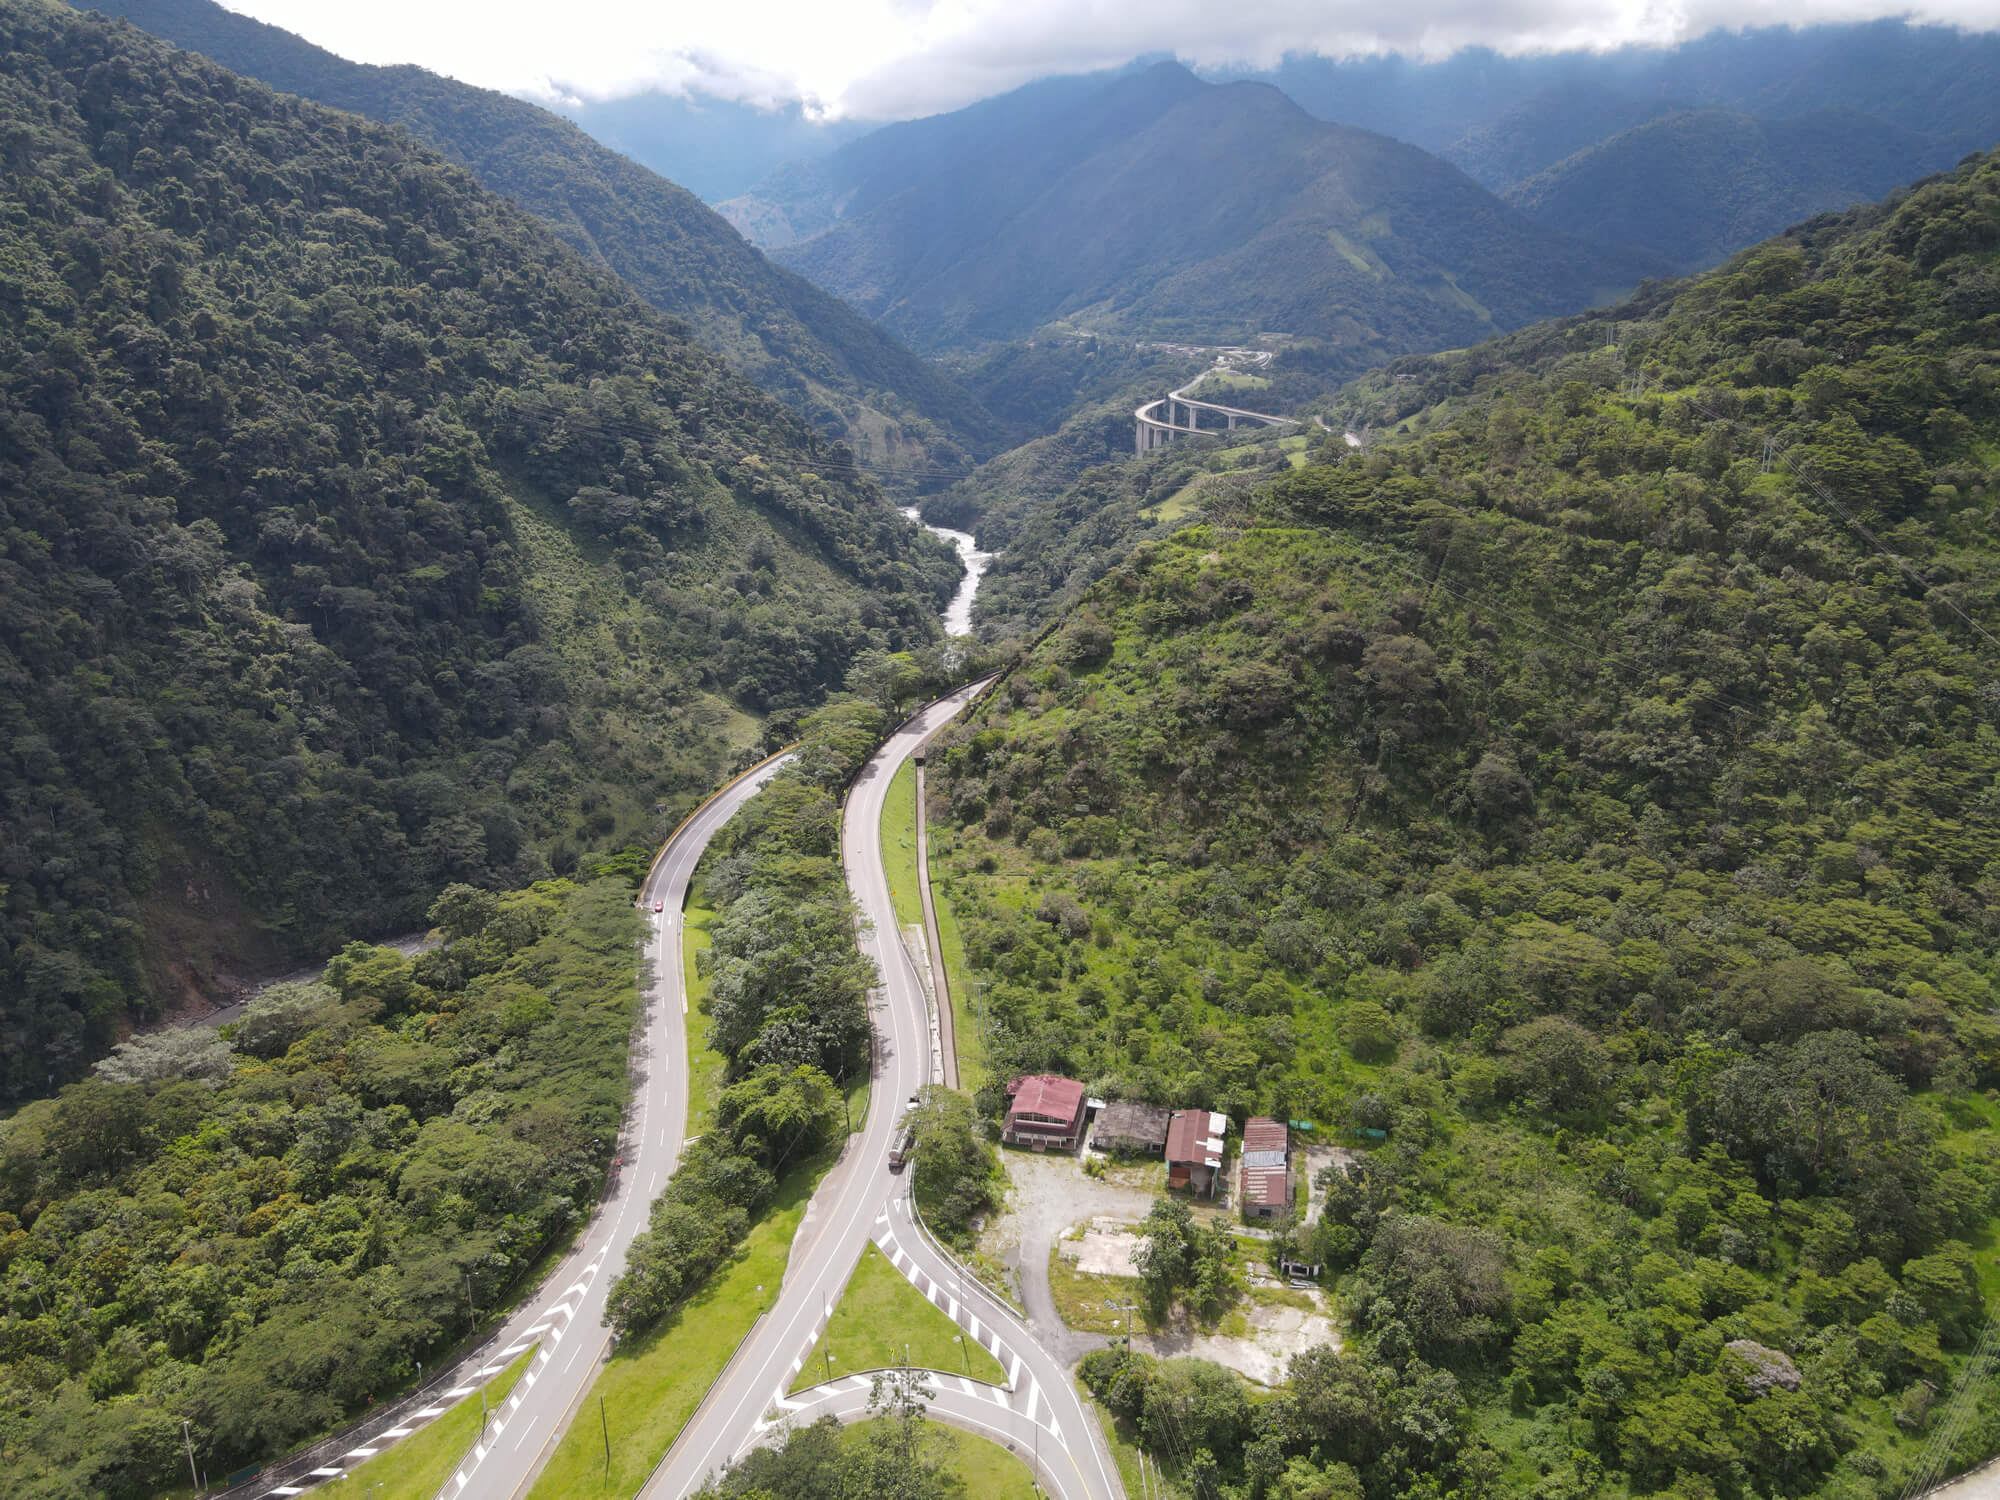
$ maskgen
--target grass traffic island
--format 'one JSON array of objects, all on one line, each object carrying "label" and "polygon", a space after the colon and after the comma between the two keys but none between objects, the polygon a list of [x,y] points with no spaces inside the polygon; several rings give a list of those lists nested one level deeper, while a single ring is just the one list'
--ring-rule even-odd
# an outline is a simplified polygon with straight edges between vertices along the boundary
[{"label": "grass traffic island", "polygon": [[[1040,1494],[1029,1465],[1004,1446],[941,1420],[933,1419],[928,1424],[950,1444],[945,1463],[947,1480],[957,1480],[957,1487],[949,1491],[956,1500],[1035,1500]],[[868,1421],[851,1425],[845,1435],[847,1442],[862,1441]]]},{"label": "grass traffic island", "polygon": [[462,1398],[453,1408],[392,1447],[325,1485],[320,1493],[349,1500],[432,1500],[481,1434],[482,1411],[497,1412],[537,1352],[532,1349],[518,1357],[486,1387],[484,1409],[478,1394]]},{"label": "grass traffic island", "polygon": [[905,927],[923,922],[916,855],[916,825],[915,768],[913,759],[905,759],[893,777],[886,795],[880,830],[883,860],[899,925]]},{"label": "grass traffic island", "polygon": [[[815,1187],[837,1156],[831,1149],[791,1172],[782,1180],[775,1201],[754,1226],[728,1266],[648,1332],[623,1344],[593,1383],[585,1399],[586,1410],[603,1402],[604,1422],[576,1421],[570,1425],[530,1493],[529,1500],[566,1500],[574,1495],[634,1496],[645,1483],[762,1312],[775,1303],[793,1239]],[[604,1429],[608,1426],[611,1457],[607,1472]]]},{"label": "grass traffic island", "polygon": [[997,1360],[983,1347],[962,1333],[947,1315],[908,1282],[876,1245],[869,1243],[834,1307],[829,1325],[812,1348],[789,1390],[795,1391],[841,1376],[888,1368],[906,1356],[916,1367],[969,1376],[994,1385],[1004,1384],[1005,1375]]}]

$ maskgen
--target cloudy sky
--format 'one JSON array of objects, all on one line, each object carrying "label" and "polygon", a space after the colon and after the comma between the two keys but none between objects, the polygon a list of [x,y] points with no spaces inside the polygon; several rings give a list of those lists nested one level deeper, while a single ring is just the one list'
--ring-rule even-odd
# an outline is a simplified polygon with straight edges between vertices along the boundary
[{"label": "cloudy sky", "polygon": [[378,63],[414,62],[459,79],[541,99],[612,98],[660,86],[764,104],[801,100],[817,113],[875,119],[901,118],[950,109],[1041,76],[1118,65],[1136,56],[1171,52],[1193,65],[1271,65],[1288,50],[1346,56],[1393,51],[1436,58],[1471,44],[1515,52],[1673,43],[1718,28],[1860,20],[1889,15],[1982,29],[2000,28],[2000,0],[1923,0],[1903,7],[1886,0],[1396,0],[1016,0],[561,0],[223,0],[229,6],[300,34],[350,59]]}]

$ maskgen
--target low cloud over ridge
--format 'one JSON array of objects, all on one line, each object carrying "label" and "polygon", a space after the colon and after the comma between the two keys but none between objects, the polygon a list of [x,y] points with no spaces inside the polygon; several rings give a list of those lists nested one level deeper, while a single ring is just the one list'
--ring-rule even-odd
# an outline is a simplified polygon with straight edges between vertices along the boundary
[{"label": "low cloud over ridge", "polygon": [[1195,66],[1272,66],[1288,52],[1345,57],[1395,52],[1435,60],[1472,45],[1519,53],[1676,44],[1721,28],[1852,22],[1891,17],[1984,30],[2000,29],[1996,0],[1926,0],[1910,7],[1878,0],[1554,0],[1241,0],[1220,12],[1205,0],[817,0],[567,0],[559,6],[520,0],[225,0],[232,8],[295,32],[348,58],[371,63],[414,63],[469,82],[541,99],[609,99],[657,88],[770,106],[801,100],[813,114],[887,120],[950,110],[1039,77],[1117,66],[1139,56],[1172,54]]}]

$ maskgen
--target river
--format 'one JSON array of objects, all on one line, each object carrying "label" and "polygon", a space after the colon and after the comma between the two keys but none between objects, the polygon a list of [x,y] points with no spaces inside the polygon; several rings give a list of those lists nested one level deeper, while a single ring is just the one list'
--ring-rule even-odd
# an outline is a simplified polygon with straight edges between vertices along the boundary
[{"label": "river", "polygon": [[983,575],[992,562],[994,554],[978,550],[973,536],[965,532],[925,523],[916,507],[902,507],[901,513],[935,535],[950,542],[958,552],[966,570],[957,590],[941,617],[947,636],[968,635],[972,633],[971,618],[972,604]]}]

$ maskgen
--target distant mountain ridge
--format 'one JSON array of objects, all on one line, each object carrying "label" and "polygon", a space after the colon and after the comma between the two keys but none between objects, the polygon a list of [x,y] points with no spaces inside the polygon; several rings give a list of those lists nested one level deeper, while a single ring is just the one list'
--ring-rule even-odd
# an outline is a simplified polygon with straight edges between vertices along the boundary
[{"label": "distant mountain ridge", "polygon": [[1316,117],[1378,130],[1435,151],[1548,227],[1664,254],[1683,270],[1701,269],[1808,216],[1867,202],[2000,142],[2000,36],[1891,21],[1714,33],[1673,48],[1508,58],[1476,48],[1432,64],[1397,57],[1351,61],[1293,57],[1271,71],[1218,73],[1274,83]]},{"label": "distant mountain ridge", "polygon": [[1205,83],[1171,62],[1117,77],[1051,80],[954,114],[883,130],[767,186],[768,198],[727,206],[740,224],[760,209],[795,227],[831,226],[778,251],[777,256],[926,350],[1017,338],[1058,319],[1112,331],[1226,341],[1277,331],[1339,345],[1353,370],[1408,350],[1459,345],[1540,317],[1576,310],[1667,267],[1649,256],[1604,248],[1538,226],[1435,157],[1383,136],[1315,120],[1268,85]]},{"label": "distant mountain ridge", "polygon": [[1853,112],[1829,112],[1774,120],[1717,110],[1683,110],[1664,114],[1588,147],[1507,189],[1501,196],[1550,227],[1659,251],[1690,272],[1716,264],[1741,247],[1774,235],[1812,215],[1874,201],[1898,186],[1952,165],[1959,153],[1936,139]]},{"label": "distant mountain ridge", "polygon": [[960,467],[991,444],[991,421],[951,379],[811,282],[770,263],[694,195],[598,143],[573,124],[531,104],[408,66],[385,68],[350,63],[287,32],[229,11],[209,0],[103,0],[95,7],[272,87],[406,128],[552,224],[569,244],[616,272],[661,310],[681,318],[747,376],[883,466]]}]

